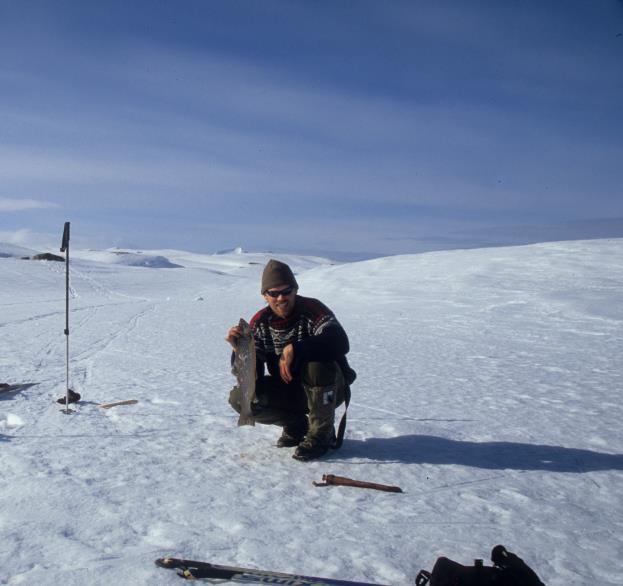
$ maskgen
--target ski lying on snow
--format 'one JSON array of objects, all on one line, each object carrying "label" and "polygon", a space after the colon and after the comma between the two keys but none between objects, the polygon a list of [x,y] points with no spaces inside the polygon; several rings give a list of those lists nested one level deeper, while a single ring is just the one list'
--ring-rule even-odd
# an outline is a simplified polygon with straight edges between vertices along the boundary
[{"label": "ski lying on snow", "polygon": [[0,385],[0,393],[8,393],[21,391],[29,388],[39,383],[10,384],[2,383]]},{"label": "ski lying on snow", "polygon": [[286,586],[381,586],[376,584],[316,577],[230,566],[218,565],[205,562],[174,558],[160,558],[155,561],[156,565],[163,568],[179,570],[178,575],[183,578],[190,580],[228,580],[234,582],[276,584]]}]

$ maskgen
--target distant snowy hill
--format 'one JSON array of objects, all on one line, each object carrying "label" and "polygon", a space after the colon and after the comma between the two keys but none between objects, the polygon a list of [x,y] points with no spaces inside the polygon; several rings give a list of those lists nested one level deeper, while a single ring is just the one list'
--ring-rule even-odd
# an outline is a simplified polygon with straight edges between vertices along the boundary
[{"label": "distant snowy hill", "polygon": [[[65,393],[65,266],[61,263],[24,261],[0,244],[0,384],[33,383],[30,387],[0,394],[0,583],[50,585],[179,584],[178,576],[155,567],[152,560],[165,555],[393,585],[410,585],[419,568],[430,568],[440,554],[469,564],[500,542],[525,559],[548,585],[591,584],[622,585],[623,420],[621,357],[623,353],[623,238],[416,254],[339,265],[318,257],[232,251],[210,256],[171,250],[72,250],[70,282],[70,381],[83,398],[72,415],[63,415],[54,400]],[[264,426],[238,428],[226,398],[234,381],[230,371],[230,349],[224,340],[228,327],[264,306],[258,287],[262,268],[272,255],[293,265],[303,295],[318,297],[333,309],[351,338],[350,362],[357,371],[344,446],[323,460],[304,464],[291,459],[291,450],[274,447],[280,430]],[[402,486],[404,495],[341,487],[315,488],[324,473]],[[137,404],[102,410],[99,402],[138,399]]]},{"label": "distant snowy hill", "polygon": [[[226,273],[257,267],[263,268],[267,261],[275,255],[267,252],[250,253],[239,248],[229,251],[222,251],[215,254],[205,254],[174,250],[143,251],[118,249],[96,250],[84,250],[72,251],[72,256],[82,260],[130,266],[140,266],[154,268],[203,268]],[[279,258],[290,264],[295,272],[309,269],[318,265],[332,264],[330,260],[318,257],[281,254]]]},{"label": "distant snowy hill", "polygon": [[550,242],[596,239],[623,238],[623,218],[609,218],[570,222],[545,225],[515,225],[468,229],[446,234],[441,237],[419,237],[408,239],[399,239],[403,248],[416,253],[445,250],[517,246]]},{"label": "distant snowy hill", "polygon": [[36,254],[38,252],[32,249],[7,243],[0,242],[0,258],[22,257],[29,256]]}]

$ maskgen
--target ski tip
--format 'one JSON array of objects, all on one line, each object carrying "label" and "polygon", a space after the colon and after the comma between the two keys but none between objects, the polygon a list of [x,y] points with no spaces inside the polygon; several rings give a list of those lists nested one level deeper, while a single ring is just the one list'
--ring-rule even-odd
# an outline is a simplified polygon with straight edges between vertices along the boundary
[{"label": "ski tip", "polygon": [[[176,558],[159,558],[155,560],[155,564],[159,567],[169,569],[177,570],[179,576],[187,580],[195,580],[205,576],[195,575],[196,569],[193,562],[187,560]],[[207,566],[210,564],[204,564]]]},{"label": "ski tip", "polygon": [[5,392],[9,393],[12,392],[17,392],[25,390],[31,387],[40,384],[38,383],[18,383],[16,384],[0,383],[0,393]]},{"label": "ski tip", "polygon": [[196,562],[188,560],[172,557],[163,557],[155,560],[155,564],[160,567],[170,569],[186,569],[190,565]]}]

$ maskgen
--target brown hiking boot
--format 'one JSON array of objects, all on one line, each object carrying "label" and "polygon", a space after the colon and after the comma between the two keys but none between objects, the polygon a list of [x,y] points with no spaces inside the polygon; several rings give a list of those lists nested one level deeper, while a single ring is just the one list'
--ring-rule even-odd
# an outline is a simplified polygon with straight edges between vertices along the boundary
[{"label": "brown hiking boot", "polygon": [[295,460],[304,461],[310,461],[321,457],[328,452],[328,446],[321,444],[300,443],[292,456]]},{"label": "brown hiking boot", "polygon": [[308,429],[306,420],[304,425],[296,426],[284,426],[281,436],[278,439],[276,444],[278,448],[293,447],[298,446],[304,439]]},{"label": "brown hiking boot", "polygon": [[292,457],[297,460],[302,461],[310,461],[324,456],[335,442],[335,432],[331,436],[325,439],[321,439],[308,436],[299,444]]}]

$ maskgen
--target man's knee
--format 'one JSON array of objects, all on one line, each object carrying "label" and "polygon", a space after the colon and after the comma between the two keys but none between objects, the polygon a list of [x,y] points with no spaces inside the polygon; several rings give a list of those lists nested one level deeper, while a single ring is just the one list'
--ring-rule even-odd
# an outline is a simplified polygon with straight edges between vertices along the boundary
[{"label": "man's knee", "polygon": [[346,392],[346,384],[341,370],[339,366],[336,362],[308,362],[303,366],[302,381],[304,386],[308,388],[321,388],[332,387],[335,394],[335,405],[342,405]]},{"label": "man's knee", "polygon": [[324,387],[334,385],[337,381],[339,366],[334,362],[320,362],[310,361],[303,365],[302,377],[303,384],[308,387]]}]

